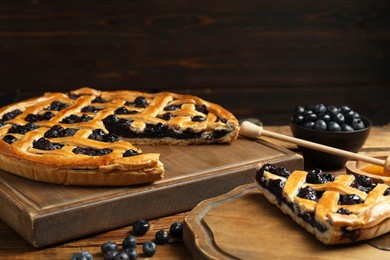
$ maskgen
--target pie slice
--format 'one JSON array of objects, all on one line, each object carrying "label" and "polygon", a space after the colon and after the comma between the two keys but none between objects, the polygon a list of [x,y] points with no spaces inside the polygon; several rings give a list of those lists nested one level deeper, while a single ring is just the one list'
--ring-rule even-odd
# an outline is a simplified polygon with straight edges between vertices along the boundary
[{"label": "pie slice", "polygon": [[286,214],[325,244],[345,244],[377,237],[390,231],[390,186],[382,183],[375,183],[368,177],[360,175],[350,175],[346,174],[335,176],[317,169],[308,171],[295,171],[291,172],[285,168],[265,163],[256,173],[255,182],[268,201],[276,205],[280,210]]},{"label": "pie slice", "polygon": [[153,145],[164,144],[181,145],[219,143],[230,143],[237,138],[239,126],[235,117],[228,111],[216,104],[211,103],[194,96],[164,92],[153,94],[131,91],[100,91],[89,88],[83,88],[66,93],[46,93],[42,96],[0,108],[0,169],[34,180],[59,184],[76,185],[120,186],[152,182],[163,178],[164,169],[158,153],[144,153],[133,145],[142,144]]}]

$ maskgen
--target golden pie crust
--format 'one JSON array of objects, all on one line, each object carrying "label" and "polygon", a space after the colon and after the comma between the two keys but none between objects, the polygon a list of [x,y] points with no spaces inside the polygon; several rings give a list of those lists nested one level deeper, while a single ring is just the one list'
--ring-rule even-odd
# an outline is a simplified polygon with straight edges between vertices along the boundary
[{"label": "golden pie crust", "polygon": [[[67,93],[46,93],[42,96],[13,104],[0,109],[0,166],[2,170],[33,180],[67,185],[121,186],[152,182],[162,179],[164,174],[163,163],[159,161],[159,153],[144,153],[133,145],[142,144],[152,145],[165,144],[180,145],[218,143],[230,143],[237,138],[239,125],[237,120],[231,113],[220,106],[206,101],[194,96],[163,92],[155,94],[124,90],[120,91],[100,91],[90,88],[83,88]],[[93,130],[101,129],[105,134],[109,133],[103,120],[114,113],[117,118],[131,122],[129,128],[135,133],[141,133],[137,138],[118,136],[118,140],[113,142],[107,142],[89,139]],[[61,149],[45,150],[34,148],[33,143],[43,137],[54,126],[60,126],[65,129],[70,128],[78,130],[71,136],[44,138],[52,143],[61,145]],[[190,138],[175,138],[171,136],[142,137],[142,132],[147,128],[158,124],[179,135],[183,132],[198,133]],[[11,128],[17,126],[24,126],[32,123],[25,120],[30,115],[41,116],[48,112],[51,114],[51,118],[32,122],[37,128],[23,133],[9,133]],[[97,150],[110,149],[111,153],[95,156],[84,154],[76,154],[72,151],[78,147],[87,149],[91,148]],[[88,120],[77,122],[63,121],[71,116],[88,117]],[[67,105],[57,111],[48,109],[53,102],[59,102]],[[134,104],[136,97],[143,97],[147,104],[146,106]],[[132,113],[124,114],[115,114],[117,108],[125,108]],[[122,155],[129,150],[136,151],[136,155],[126,157]],[[19,110],[19,114],[8,119],[7,115],[14,110]],[[166,120],[161,116],[168,112],[172,114],[172,118]],[[95,107],[94,111],[82,112],[84,107]],[[215,132],[227,133],[217,138],[213,138]],[[10,137],[16,139],[11,143],[3,140]],[[192,121],[195,116],[200,117],[203,121]],[[172,105],[172,111],[165,111],[166,107]]]},{"label": "golden pie crust", "polygon": [[[376,184],[374,188],[367,193],[358,188],[354,187],[355,176],[346,174],[339,175],[335,177],[334,181],[318,184],[306,183],[307,171],[294,171],[286,178],[265,170],[261,177],[258,170],[255,183],[267,200],[278,207],[282,212],[288,215],[296,222],[303,227],[309,232],[315,235],[317,239],[326,244],[345,244],[370,239],[388,233],[390,229],[390,187],[383,183]],[[298,196],[299,191],[303,188],[309,186],[317,192],[322,194],[317,201],[304,198]],[[339,203],[340,196],[347,194],[355,194],[359,196],[361,200],[360,204],[344,205]],[[280,180],[283,185],[281,196],[277,196],[269,188],[265,188],[264,183],[268,185],[274,180]],[[339,212],[341,208],[348,210],[348,214]]]}]

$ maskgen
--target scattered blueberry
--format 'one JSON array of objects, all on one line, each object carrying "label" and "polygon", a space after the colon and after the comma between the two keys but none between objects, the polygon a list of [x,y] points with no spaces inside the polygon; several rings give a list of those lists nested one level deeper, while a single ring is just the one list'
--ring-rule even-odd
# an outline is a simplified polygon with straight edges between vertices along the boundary
[{"label": "scattered blueberry", "polygon": [[72,115],[71,115],[62,119],[61,123],[70,124],[83,122],[87,122],[93,119],[92,117],[85,114],[80,115],[82,116]]},{"label": "scattered blueberry", "polygon": [[149,230],[150,226],[149,222],[146,220],[136,220],[132,225],[133,231],[135,235],[144,235]]},{"label": "scattered blueberry", "polygon": [[101,246],[101,251],[104,255],[105,254],[110,251],[114,251],[116,252],[118,251],[118,247],[117,243],[116,243],[112,241],[108,241],[104,243]]},{"label": "scattered blueberry", "polygon": [[136,260],[138,258],[138,254],[135,248],[126,248],[121,252],[125,252],[128,255],[129,259],[130,260]]},{"label": "scattered blueberry", "polygon": [[74,253],[71,258],[73,260],[92,260],[93,258],[92,254],[87,251],[83,251],[75,253]]},{"label": "scattered blueberry", "polygon": [[128,254],[127,253],[122,251],[123,252],[118,252],[115,256],[114,260],[128,260],[130,259]]},{"label": "scattered blueberry", "polygon": [[152,241],[146,241],[143,245],[142,249],[145,256],[148,257],[152,257],[155,253],[157,249],[156,244]]},{"label": "scattered blueberry", "polygon": [[136,237],[135,237],[131,235],[129,236],[128,236],[124,239],[122,243],[122,247],[123,249],[128,248],[136,248],[137,242]]},{"label": "scattered blueberry", "polygon": [[183,231],[183,223],[181,222],[176,222],[172,223],[170,227],[170,231],[169,232],[172,237],[182,237]]},{"label": "scattered blueberry", "polygon": [[156,232],[155,236],[155,240],[157,244],[167,244],[169,241],[169,237],[170,239],[169,233],[164,230],[160,230]]}]

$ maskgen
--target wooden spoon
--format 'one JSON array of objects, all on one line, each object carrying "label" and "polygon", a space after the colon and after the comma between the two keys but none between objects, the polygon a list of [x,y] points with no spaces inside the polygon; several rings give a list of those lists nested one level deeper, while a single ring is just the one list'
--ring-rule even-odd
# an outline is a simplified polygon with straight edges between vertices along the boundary
[{"label": "wooden spoon", "polygon": [[297,138],[264,130],[262,126],[256,125],[248,121],[243,121],[240,127],[240,135],[245,136],[251,138],[258,138],[261,136],[266,136],[283,141],[296,144],[305,147],[323,152],[328,153],[339,156],[354,160],[362,161],[376,165],[383,166],[384,168],[384,172],[390,172],[390,155],[384,160],[363,155],[328,146]]}]

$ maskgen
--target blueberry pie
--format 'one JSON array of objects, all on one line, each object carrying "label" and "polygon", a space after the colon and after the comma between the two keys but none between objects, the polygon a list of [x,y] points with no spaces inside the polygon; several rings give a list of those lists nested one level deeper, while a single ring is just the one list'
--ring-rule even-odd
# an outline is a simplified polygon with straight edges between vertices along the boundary
[{"label": "blueberry pie", "polygon": [[144,153],[133,145],[142,144],[150,145],[167,144],[178,145],[220,143],[229,143],[237,138],[239,125],[235,117],[220,106],[203,100],[194,96],[163,92],[154,94],[131,91],[100,91],[89,88],[82,88],[68,93],[47,93],[42,96],[10,105],[0,109],[0,168],[11,173],[35,180],[52,183],[71,185],[98,185],[119,186],[152,182],[163,178],[164,168],[158,153]]},{"label": "blueberry pie", "polygon": [[282,212],[286,214],[325,244],[345,244],[377,237],[390,231],[390,186],[382,183],[374,183],[369,177],[363,176],[346,174],[335,176],[325,173],[318,169],[306,171],[295,171],[291,172],[285,168],[265,163],[256,173],[255,182],[268,201],[276,205]]}]

